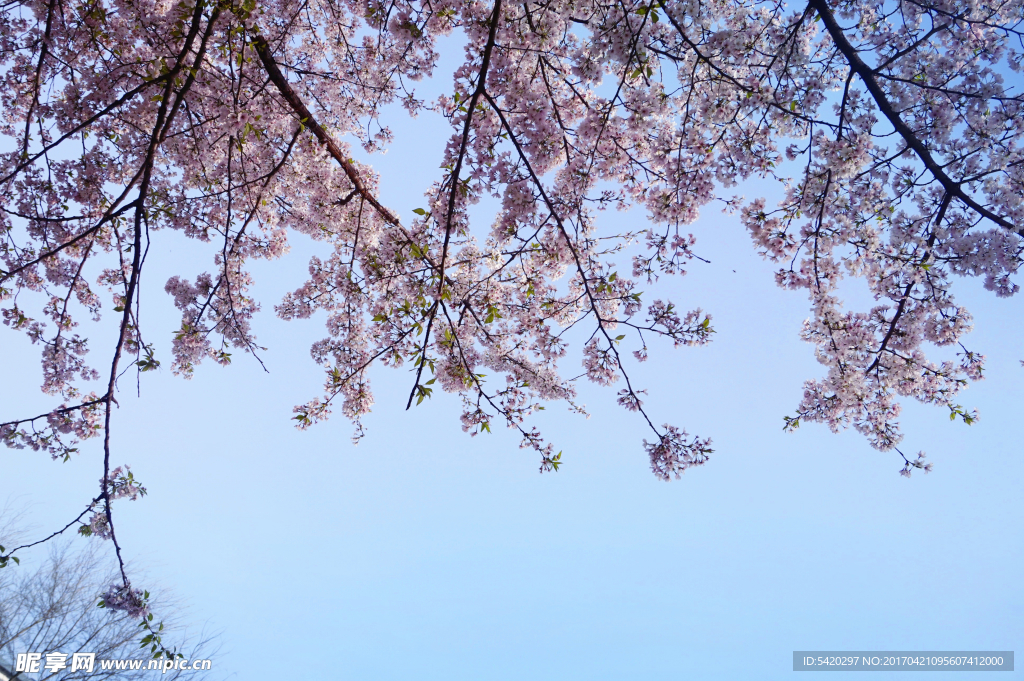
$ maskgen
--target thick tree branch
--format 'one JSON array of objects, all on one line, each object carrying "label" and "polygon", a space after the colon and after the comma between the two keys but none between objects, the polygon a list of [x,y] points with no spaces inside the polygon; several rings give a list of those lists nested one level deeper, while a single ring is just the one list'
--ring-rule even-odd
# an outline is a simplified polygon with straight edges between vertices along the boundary
[{"label": "thick tree branch", "polygon": [[269,77],[298,118],[300,123],[309,129],[326,148],[333,158],[338,162],[361,197],[374,208],[385,221],[396,226],[400,225],[399,219],[383,206],[364,186],[358,172],[351,161],[345,156],[329,134],[317,121],[289,83],[275,61],[267,42],[260,34],[253,38],[252,44]]},{"label": "thick tree branch", "polygon": [[961,184],[948,176],[921,139],[900,116],[877,81],[875,73],[860,57],[856,48],[850,43],[825,0],[810,0],[809,5],[822,17],[822,22],[839,51],[843,54],[851,69],[859,76],[881,112],[904,141],[908,148],[914,151],[926,168],[941,185],[947,194],[958,199],[983,217],[1008,230],[1024,236],[1024,228],[1019,228],[1003,217],[992,212],[964,191]]}]

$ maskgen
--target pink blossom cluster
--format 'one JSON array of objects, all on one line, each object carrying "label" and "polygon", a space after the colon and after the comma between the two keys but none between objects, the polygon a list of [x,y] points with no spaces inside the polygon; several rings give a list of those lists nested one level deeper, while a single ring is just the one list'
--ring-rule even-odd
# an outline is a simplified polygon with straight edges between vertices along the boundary
[{"label": "pink blossom cluster", "polygon": [[688,433],[666,423],[663,427],[665,431],[658,441],[651,443],[644,441],[644,447],[649,457],[653,473],[660,479],[667,481],[673,476],[678,479],[687,468],[705,463],[713,451],[710,447],[710,440],[696,437],[689,439]]},{"label": "pink blossom cluster", "polygon": [[134,475],[131,471],[129,466],[125,465],[116,468],[109,472],[105,479],[100,482],[104,484],[107,491],[107,497],[110,501],[120,498],[127,498],[133,501],[147,493],[146,489],[135,480]]},{"label": "pink blossom cluster", "polygon": [[102,539],[112,539],[113,533],[110,522],[110,502],[120,498],[126,498],[133,501],[146,494],[146,489],[139,484],[131,471],[128,465],[111,470],[100,482],[104,493],[88,508],[92,511],[88,522],[83,524],[79,528],[79,533],[85,536],[96,536]]},{"label": "pink blossom cluster", "polygon": [[111,585],[101,597],[101,605],[107,609],[125,612],[131,619],[144,619],[150,614],[150,610],[145,593],[140,589],[132,588],[130,584],[126,583],[121,585],[115,584]]}]

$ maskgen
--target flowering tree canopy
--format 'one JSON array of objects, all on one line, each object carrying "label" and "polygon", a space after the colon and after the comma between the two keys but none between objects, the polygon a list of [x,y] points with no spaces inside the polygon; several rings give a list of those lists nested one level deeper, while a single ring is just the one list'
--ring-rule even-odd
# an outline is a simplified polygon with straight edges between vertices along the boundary
[{"label": "flowering tree canopy", "polygon": [[[76,521],[85,532],[117,541],[110,501],[143,493],[126,469],[111,469],[110,430],[119,376],[158,367],[152,332],[140,323],[139,285],[150,247],[169,229],[209,245],[212,264],[197,274],[189,261],[164,286],[182,315],[172,346],[173,370],[187,378],[204,358],[227,364],[231,348],[257,352],[248,260],[277,258],[286,251],[290,230],[327,243],[332,253],[309,263],[309,279],[274,308],[287,320],[326,312],[327,334],[311,351],[326,373],[323,394],[296,408],[298,427],[306,428],[338,409],[357,425],[373,404],[369,371],[374,364],[414,368],[409,405],[439,388],[461,396],[463,429],[475,433],[504,422],[539,454],[542,470],[558,468],[560,457],[526,418],[546,400],[561,400],[577,411],[567,332],[581,333],[582,374],[600,385],[618,385],[618,401],[652,429],[644,444],[654,473],[665,480],[707,460],[711,442],[651,419],[629,374],[630,362],[646,360],[649,340],[660,335],[677,345],[704,345],[713,334],[710,315],[641,294],[640,285],[683,270],[696,255],[686,228],[713,199],[739,212],[758,252],[778,264],[777,284],[808,292],[812,313],[801,332],[828,373],[808,382],[788,428],[810,420],[837,430],[852,425],[882,451],[896,448],[901,397],[939,405],[970,424],[976,415],[956,404],[958,390],[982,374],[983,356],[960,345],[972,317],[951,296],[951,274],[979,276],[997,296],[1012,296],[1024,245],[1022,94],[1015,85],[1024,55],[1024,4],[1019,0],[679,0],[288,0],[38,0],[6,3],[0,10],[2,145],[0,149],[0,305],[6,326],[25,332],[41,349],[44,391],[60,404],[50,412],[0,423],[2,440],[68,458],[85,437],[103,438],[101,490]],[[378,175],[351,156],[351,143],[372,151],[387,147],[391,134],[382,115],[399,103],[412,115],[427,111],[445,116],[453,130],[423,207],[404,217],[378,200]],[[417,96],[416,82],[436,74],[439,38],[460,33],[466,57],[452,75],[451,94],[431,101]],[[75,331],[82,315],[99,321],[105,304],[117,334],[96,367],[88,360],[89,340]],[[650,221],[635,232],[606,233],[600,210],[641,206]],[[722,191],[751,176],[779,181],[773,201],[728,199]],[[870,310],[846,310],[836,291],[843,277],[862,278],[878,303]],[[501,205],[488,224],[471,224],[471,206],[489,196]],[[145,610],[125,578],[107,604]],[[924,352],[927,346],[959,346],[958,361],[931,361]],[[616,269],[616,257],[631,258],[631,272]],[[905,472],[925,464],[905,457]]]}]

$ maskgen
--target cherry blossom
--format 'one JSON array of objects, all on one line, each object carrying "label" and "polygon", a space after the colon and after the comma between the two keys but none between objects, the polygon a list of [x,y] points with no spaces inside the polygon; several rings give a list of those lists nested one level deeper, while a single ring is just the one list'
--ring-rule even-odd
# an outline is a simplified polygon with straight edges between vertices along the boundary
[{"label": "cherry blossom", "polygon": [[[564,461],[529,419],[550,401],[585,415],[577,399],[581,379],[615,389],[617,402],[652,430],[644,446],[655,476],[666,480],[708,460],[711,442],[672,425],[656,427],[630,370],[661,345],[696,346],[712,341],[711,314],[655,293],[660,277],[684,274],[700,248],[689,227],[713,200],[737,212],[757,251],[777,266],[775,284],[807,294],[810,313],[800,332],[822,366],[785,422],[856,428],[876,449],[899,452],[905,473],[930,466],[901,454],[900,406],[910,399],[935,405],[970,425],[979,415],[958,403],[961,390],[984,375],[984,353],[964,345],[974,320],[953,295],[953,277],[978,277],[995,296],[1015,295],[1024,246],[1021,65],[1024,54],[1022,0],[814,0],[788,5],[776,0],[627,0],[621,3],[418,0],[88,0],[77,5],[37,0],[0,7],[0,309],[4,324],[39,346],[44,392],[60,404],[46,414],[0,422],[0,440],[67,459],[90,437],[102,439],[101,491],[75,522],[110,540],[121,558],[110,501],[143,494],[127,467],[112,469],[110,439],[120,378],[168,366],[188,379],[206,359],[226,366],[240,353],[259,357],[256,315],[268,303],[284,319],[324,318],[326,335],[310,351],[325,380],[293,414],[302,429],[340,413],[363,435],[361,420],[375,404],[371,378],[380,365],[413,370],[407,408],[442,392],[459,396],[463,429],[475,435],[504,423],[553,471]],[[434,182],[408,217],[380,203],[378,175],[351,150],[387,151],[394,103],[403,115],[442,115],[452,129]],[[175,232],[209,249],[206,266],[187,258],[163,287],[182,316],[174,330],[144,327],[138,288],[151,248],[161,248]],[[282,257],[296,233],[325,247],[308,265],[308,278],[281,301],[255,300],[250,263]],[[462,37],[465,58],[452,74],[438,74],[439,39],[454,33]],[[628,232],[609,232],[601,212],[635,207],[649,219]],[[869,310],[849,309],[839,295],[843,279],[865,283],[875,301]],[[107,605],[143,615],[121,563],[123,583],[104,598]],[[773,197],[731,198],[733,188],[750,177],[777,182]],[[80,329],[81,319],[109,325],[116,340],[102,349]],[[416,88],[427,77],[451,83],[446,95],[428,100]],[[486,198],[500,206],[482,225],[471,209]]]},{"label": "cherry blossom", "polygon": [[146,618],[149,614],[149,608],[147,604],[147,595],[142,590],[133,588],[129,585],[115,585],[110,586],[101,599],[102,607],[114,610],[125,611],[129,617],[141,619]]}]

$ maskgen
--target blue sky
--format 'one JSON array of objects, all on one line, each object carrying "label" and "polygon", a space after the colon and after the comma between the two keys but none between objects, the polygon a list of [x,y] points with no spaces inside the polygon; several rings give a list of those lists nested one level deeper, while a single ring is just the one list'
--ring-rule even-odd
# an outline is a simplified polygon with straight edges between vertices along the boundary
[{"label": "blue sky", "polygon": [[[782,416],[793,413],[805,380],[823,373],[797,335],[808,308],[803,295],[779,290],[736,219],[711,208],[694,227],[698,253],[712,264],[695,263],[687,277],[662,280],[657,295],[712,312],[717,335],[705,349],[653,345],[650,361],[631,370],[649,393],[652,418],[713,438],[716,452],[709,463],[668,484],[652,477],[644,453],[642,420],[614,405],[614,390],[582,386],[581,395],[592,415],[589,421],[554,405],[538,421],[567,461],[558,474],[537,474],[537,458],[502,428],[472,439],[460,431],[457,399],[442,395],[404,412],[412,377],[405,369],[375,371],[376,405],[361,445],[350,444],[351,427],[341,417],[302,433],[292,428],[291,407],[317,394],[323,376],[307,355],[310,343],[321,337],[322,319],[285,323],[272,316],[274,302],[301,283],[313,245],[298,236],[284,261],[254,267],[264,310],[255,323],[269,373],[239,353],[229,369],[205,364],[189,383],[165,369],[143,376],[141,400],[124,380],[114,433],[115,463],[127,462],[151,494],[138,502],[118,501],[118,531],[130,559],[144,567],[151,580],[189,601],[192,621],[224,631],[216,671],[238,679],[788,679],[793,650],[1020,650],[1024,629],[1021,426],[1024,320],[1021,297],[999,301],[973,281],[958,281],[958,297],[976,316],[968,346],[988,356],[987,378],[964,393],[961,402],[982,414],[974,427],[950,422],[942,409],[904,405],[905,453],[927,450],[935,472],[903,479],[898,455],[875,452],[857,433],[832,434],[815,424],[785,435]],[[27,506],[39,531],[48,531],[77,515],[93,492],[102,467],[96,441],[66,465],[28,451],[0,451],[0,496]],[[430,183],[448,134],[441,122],[427,117],[394,126],[396,141],[388,155],[373,160],[383,176],[383,201],[407,218]],[[143,287],[144,314],[164,363],[177,318],[162,285],[171,274],[192,275],[208,267],[209,254],[175,234],[159,234]],[[45,412],[37,356],[22,336],[0,327],[0,416]],[[641,221],[642,215],[608,214],[608,225]]]}]

